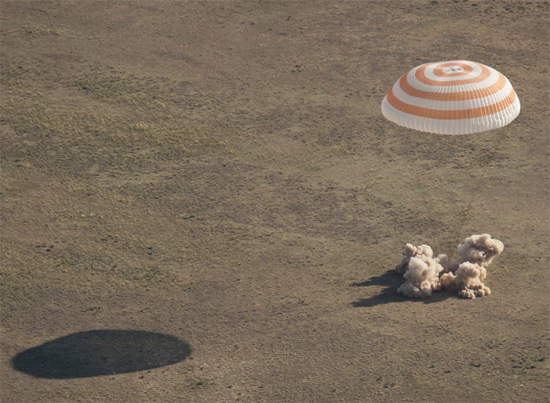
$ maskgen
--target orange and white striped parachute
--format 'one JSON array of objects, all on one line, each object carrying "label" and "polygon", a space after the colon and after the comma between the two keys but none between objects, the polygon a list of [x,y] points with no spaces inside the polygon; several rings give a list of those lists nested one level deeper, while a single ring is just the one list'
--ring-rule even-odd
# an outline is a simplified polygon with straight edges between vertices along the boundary
[{"label": "orange and white striped parachute", "polygon": [[381,106],[383,115],[389,120],[401,126],[425,132],[453,135],[477,133],[505,126],[514,120],[520,113],[520,102],[509,80],[495,69],[476,62],[458,60],[423,64],[411,70],[400,78],[385,97]]}]

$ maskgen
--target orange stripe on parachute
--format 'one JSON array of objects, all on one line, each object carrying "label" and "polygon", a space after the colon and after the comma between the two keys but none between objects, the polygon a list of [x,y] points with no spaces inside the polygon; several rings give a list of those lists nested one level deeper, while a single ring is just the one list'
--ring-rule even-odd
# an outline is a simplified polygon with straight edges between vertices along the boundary
[{"label": "orange stripe on parachute", "polygon": [[494,104],[484,107],[461,110],[437,110],[411,105],[399,100],[393,93],[391,89],[387,95],[387,101],[391,106],[400,111],[408,114],[426,118],[447,120],[468,119],[477,118],[493,114],[508,108],[516,99],[516,92],[512,89],[511,93],[503,100]]},{"label": "orange stripe on parachute", "polygon": [[423,65],[418,68],[415,73],[415,77],[421,82],[427,85],[436,86],[455,86],[465,84],[477,83],[483,81],[490,75],[490,71],[485,65],[477,64],[482,70],[480,74],[474,78],[462,80],[448,81],[438,81],[429,79],[425,75],[425,70],[430,65]]},{"label": "orange stripe on parachute", "polygon": [[402,90],[409,95],[424,99],[446,101],[460,101],[474,99],[492,95],[503,89],[506,84],[506,77],[499,73],[499,79],[491,86],[475,91],[471,91],[447,93],[422,91],[410,85],[407,79],[407,73],[400,78],[399,84]]}]

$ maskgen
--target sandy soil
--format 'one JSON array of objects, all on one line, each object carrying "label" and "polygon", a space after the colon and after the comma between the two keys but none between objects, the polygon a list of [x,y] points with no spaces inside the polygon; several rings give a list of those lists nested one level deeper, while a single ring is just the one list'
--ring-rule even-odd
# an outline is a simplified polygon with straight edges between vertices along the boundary
[{"label": "sandy soil", "polygon": [[[411,1],[148,1],[6,0],[1,3],[2,166],[1,401],[10,402],[548,402],[549,390],[548,242],[549,218],[548,1],[465,0]],[[380,111],[381,99],[401,74],[421,63],[457,59],[474,60],[498,69],[510,79],[523,105],[519,118],[506,128],[472,136],[439,136],[403,129],[385,120]],[[405,242],[430,244],[437,253],[451,253],[466,236],[486,231],[507,245],[488,270],[490,296],[468,301],[446,292],[424,300],[410,300],[395,293],[403,278],[393,271]]]}]

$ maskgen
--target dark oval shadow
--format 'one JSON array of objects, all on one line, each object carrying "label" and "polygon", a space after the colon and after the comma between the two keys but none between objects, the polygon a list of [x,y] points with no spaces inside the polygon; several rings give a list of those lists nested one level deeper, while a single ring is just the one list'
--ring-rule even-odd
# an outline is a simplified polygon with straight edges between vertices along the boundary
[{"label": "dark oval shadow", "polygon": [[133,330],[95,330],[75,333],[26,350],[16,355],[12,360],[12,366],[17,370],[39,378],[61,379],[80,378],[140,371],[170,365],[182,361],[190,355],[191,349],[189,345],[176,337],[152,332]]}]

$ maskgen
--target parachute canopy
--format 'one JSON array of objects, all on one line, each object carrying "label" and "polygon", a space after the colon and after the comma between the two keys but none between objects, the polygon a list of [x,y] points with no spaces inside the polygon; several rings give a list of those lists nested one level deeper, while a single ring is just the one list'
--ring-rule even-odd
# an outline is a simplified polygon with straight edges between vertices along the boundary
[{"label": "parachute canopy", "polygon": [[421,131],[440,134],[455,135],[477,133],[502,127],[513,121],[520,114],[520,102],[509,80],[495,69],[476,62],[458,60],[423,64],[409,71],[398,80],[383,100],[381,106],[383,115],[389,120],[401,126]]}]

